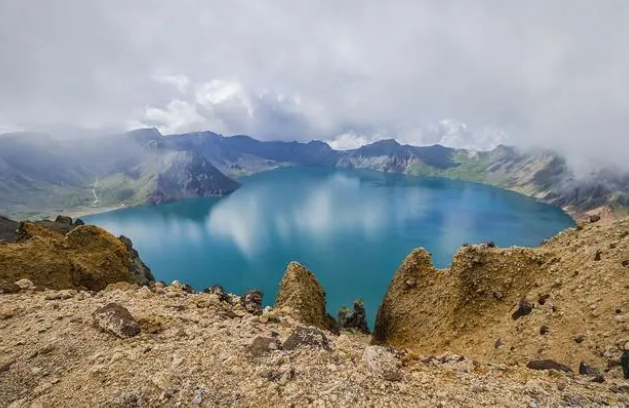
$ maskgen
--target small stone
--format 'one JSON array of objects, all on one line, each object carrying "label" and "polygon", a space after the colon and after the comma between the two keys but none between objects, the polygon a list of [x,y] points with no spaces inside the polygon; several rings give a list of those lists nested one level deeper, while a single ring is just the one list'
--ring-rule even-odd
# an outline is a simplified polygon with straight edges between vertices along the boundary
[{"label": "small stone", "polygon": [[17,281],[14,283],[17,285],[23,290],[33,290],[35,289],[35,285],[34,284],[31,280],[25,278]]},{"label": "small stone", "polygon": [[550,332],[550,328],[548,326],[544,325],[540,328],[540,334],[543,335],[544,335]]},{"label": "small stone", "polygon": [[579,374],[582,375],[594,375],[596,374],[596,370],[595,370],[586,363],[582,361],[579,366]]},{"label": "small stone", "polygon": [[195,294],[196,292],[196,291],[191,285],[187,283],[183,283],[181,286],[182,291],[183,291],[190,294]]},{"label": "small stone", "polygon": [[580,344],[585,340],[585,336],[581,335],[578,335],[574,337],[574,341],[578,344]]},{"label": "small stone", "polygon": [[602,251],[600,250],[598,250],[595,252],[594,261],[598,261],[597,262],[601,260],[602,258]]},{"label": "small stone", "polygon": [[503,341],[502,343],[501,339],[497,339],[494,344],[494,347],[497,349],[501,347],[502,345],[503,347]]},{"label": "small stone", "polygon": [[544,295],[540,296],[538,300],[538,304],[543,305],[546,303],[546,302],[550,297],[549,293]]},{"label": "small stone", "polygon": [[130,313],[126,308],[116,303],[110,303],[105,306],[95,311],[93,314],[94,321],[97,326],[104,330],[114,334],[121,338],[128,338],[137,336],[141,330],[141,326]]},{"label": "small stone", "polygon": [[20,292],[23,289],[18,285],[15,283],[3,282],[1,283],[0,284],[0,293],[8,294],[12,294]]},{"label": "small stone", "polygon": [[625,379],[629,379],[629,349],[628,351],[624,351],[621,357],[620,362],[623,371],[623,375]]},{"label": "small stone", "polygon": [[329,341],[323,332],[313,328],[297,327],[286,341],[282,345],[282,350],[294,350],[301,346],[307,346],[313,348],[321,348],[330,351]]},{"label": "small stone", "polygon": [[0,365],[0,374],[6,372],[8,372],[13,364],[16,362],[14,361],[10,361],[8,362]]},{"label": "small stone", "polygon": [[378,375],[387,381],[399,381],[402,379],[402,375],[399,369],[400,362],[387,348],[380,346],[368,346],[363,350],[362,363],[372,372]]},{"label": "small stone", "polygon": [[517,306],[517,309],[512,315],[513,320],[516,320],[531,313],[533,308],[533,306],[524,298],[522,298],[519,302]]},{"label": "small stone", "polygon": [[405,284],[408,289],[416,287],[417,283],[416,279],[412,278],[405,281]]},{"label": "small stone", "polygon": [[230,295],[226,292],[222,286],[218,285],[214,285],[214,286],[205,289],[203,292],[217,295],[219,299],[219,301],[224,302],[231,304],[231,299]]},{"label": "small stone", "polygon": [[570,373],[573,371],[567,366],[559,363],[552,360],[532,360],[527,363],[527,368],[535,370],[553,370],[560,371]]},{"label": "small stone", "polygon": [[275,338],[258,336],[254,339],[252,343],[248,348],[249,353],[256,357],[260,357],[272,351],[280,348],[280,344],[279,340]]},{"label": "small stone", "polygon": [[599,372],[589,381],[596,383],[603,383],[605,382],[605,378],[603,374]]},{"label": "small stone", "polygon": [[192,401],[193,404],[195,405],[199,405],[203,402],[203,398],[204,398],[206,392],[202,389],[198,389],[195,393],[195,395]]},{"label": "small stone", "polygon": [[73,298],[77,293],[75,290],[63,290],[55,292],[46,295],[44,300],[65,300]]},{"label": "small stone", "polygon": [[595,223],[601,220],[601,216],[597,214],[593,214],[589,216],[589,222],[591,223]]},{"label": "small stone", "polygon": [[623,262],[621,263],[623,267],[629,267],[629,260],[623,260],[625,261],[621,261]]},{"label": "small stone", "polygon": [[241,300],[241,304],[246,311],[255,315],[259,315],[262,314],[263,308],[262,309],[263,293],[258,290],[253,290],[244,294]]},{"label": "small stone", "polygon": [[7,307],[0,307],[0,320],[5,320],[10,318],[14,316],[15,314],[15,310]]}]

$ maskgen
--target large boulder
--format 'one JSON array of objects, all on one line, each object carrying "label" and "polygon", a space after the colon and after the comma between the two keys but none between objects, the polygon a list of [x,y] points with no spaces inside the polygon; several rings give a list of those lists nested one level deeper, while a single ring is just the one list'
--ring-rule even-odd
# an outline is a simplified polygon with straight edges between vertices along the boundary
[{"label": "large boulder", "polygon": [[326,294],[312,272],[297,262],[290,262],[280,283],[280,288],[276,297],[276,304],[277,308],[290,315],[297,320],[307,325],[314,326],[328,330],[334,331],[333,318],[326,313]]},{"label": "large boulder", "polygon": [[105,306],[98,309],[93,313],[94,323],[95,325],[105,331],[124,339],[137,336],[141,331],[141,326],[126,308],[116,303],[110,303]]}]

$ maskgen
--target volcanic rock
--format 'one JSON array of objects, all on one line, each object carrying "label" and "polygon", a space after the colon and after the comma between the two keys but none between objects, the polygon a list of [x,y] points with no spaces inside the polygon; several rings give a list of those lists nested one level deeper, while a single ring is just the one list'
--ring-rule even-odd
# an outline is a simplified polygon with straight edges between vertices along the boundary
[{"label": "volcanic rock", "polygon": [[[122,241],[98,227],[89,225],[77,226],[50,221],[37,223],[23,222],[19,226],[17,242],[9,243],[0,246],[0,281],[13,282],[25,278],[30,280],[35,286],[53,289],[73,289],[84,288],[96,291],[104,289],[108,284],[122,281],[136,282],[142,285],[152,282],[153,278],[149,271],[139,258],[137,251],[133,250],[130,241]],[[64,234],[58,231],[68,231]]]},{"label": "volcanic rock", "polygon": [[330,346],[329,341],[324,333],[318,330],[313,328],[297,327],[286,341],[282,345],[282,349],[290,351],[303,346],[313,348],[319,348],[327,350],[330,350]]},{"label": "volcanic rock", "polygon": [[137,336],[141,331],[141,326],[126,308],[116,303],[110,303],[105,306],[96,310],[93,314],[94,322],[98,327],[123,339]]},{"label": "volcanic rock", "polygon": [[400,362],[389,349],[381,346],[369,346],[364,349],[361,361],[370,371],[388,381],[398,381],[402,379],[402,375],[400,369],[401,364]]},{"label": "volcanic rock", "polygon": [[276,305],[278,309],[283,309],[294,318],[304,324],[331,331],[335,329],[326,311],[326,295],[313,273],[297,262],[290,262],[280,283],[280,287],[276,297]]},{"label": "volcanic rock", "polygon": [[262,309],[263,293],[258,290],[253,290],[244,294],[244,295],[241,299],[242,307],[248,312],[255,315],[259,315],[262,314],[263,308]]},{"label": "volcanic rock", "polygon": [[338,323],[341,329],[354,329],[365,334],[370,334],[370,331],[368,327],[365,308],[362,300],[359,299],[354,301],[353,310],[349,310],[347,307],[343,306],[338,314]]}]

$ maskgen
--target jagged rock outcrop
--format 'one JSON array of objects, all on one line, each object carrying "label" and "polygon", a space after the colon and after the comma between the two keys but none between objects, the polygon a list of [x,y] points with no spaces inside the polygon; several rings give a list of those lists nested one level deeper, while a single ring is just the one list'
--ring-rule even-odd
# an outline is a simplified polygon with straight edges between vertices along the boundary
[{"label": "jagged rock outcrop", "polygon": [[95,226],[48,221],[39,223],[21,222],[13,240],[0,245],[0,282],[13,282],[26,278],[30,280],[38,287],[55,289],[84,288],[91,290],[103,290],[108,284],[122,281],[133,282],[143,285],[153,282],[152,274],[140,259],[129,240],[119,240],[105,230]]},{"label": "jagged rock outcrop", "polygon": [[305,324],[325,329],[334,332],[338,331],[338,326],[334,320],[326,311],[326,305],[325,292],[314,276],[314,274],[302,265],[296,262],[290,262],[280,283],[280,288],[276,297],[276,304],[279,309],[283,309],[297,320]]},{"label": "jagged rock outcrop", "polygon": [[366,312],[363,301],[360,299],[354,300],[353,311],[344,306],[341,309],[338,314],[338,323],[340,328],[356,330],[365,334],[370,334],[370,332],[367,321]]},{"label": "jagged rock outcrop", "polygon": [[595,366],[618,365],[623,351],[629,349],[629,305],[626,301],[626,289],[629,285],[629,272],[622,262],[629,257],[629,218],[612,223],[581,224],[577,228],[566,230],[537,249],[517,248],[503,249],[482,245],[464,247],[456,254],[450,269],[434,269],[429,252],[423,249],[414,250],[404,261],[393,278],[376,318],[373,342],[411,350],[423,355],[451,351],[476,360],[525,366],[528,362],[550,360],[576,371],[581,361],[587,361]]}]

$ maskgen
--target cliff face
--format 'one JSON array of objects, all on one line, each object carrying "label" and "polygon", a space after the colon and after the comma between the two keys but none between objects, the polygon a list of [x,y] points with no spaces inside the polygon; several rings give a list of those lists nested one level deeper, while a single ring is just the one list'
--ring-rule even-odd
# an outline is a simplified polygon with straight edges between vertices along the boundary
[{"label": "cliff face", "polygon": [[601,368],[612,367],[620,361],[620,355],[629,348],[629,303],[625,291],[629,284],[629,218],[612,223],[581,224],[578,228],[565,231],[537,249],[518,248],[502,249],[487,245],[464,247],[456,255],[449,269],[438,270],[433,267],[428,253],[421,248],[409,255],[396,272],[377,316],[373,341],[411,350],[419,354],[433,354],[448,350],[482,361],[524,366],[530,361],[550,359],[569,366],[575,371],[581,362]]},{"label": "cliff face", "polygon": [[157,176],[149,190],[146,199],[147,203],[155,204],[198,197],[221,196],[230,193],[240,187],[239,183],[229,178],[222,173],[207,160],[195,154],[178,152],[174,154],[168,165]]},{"label": "cliff face", "polygon": [[[146,284],[155,281],[149,268],[141,261],[130,240],[124,238],[124,241],[95,226],[71,224],[60,222],[44,222],[36,223],[24,222],[19,224],[12,238],[0,243],[0,282],[12,283],[21,279],[28,279],[40,288],[62,289],[81,288],[92,290],[103,290],[108,284],[122,281]],[[5,223],[5,231],[16,224]]]}]

